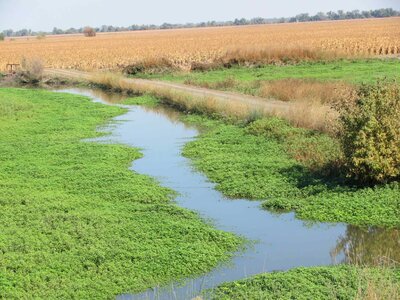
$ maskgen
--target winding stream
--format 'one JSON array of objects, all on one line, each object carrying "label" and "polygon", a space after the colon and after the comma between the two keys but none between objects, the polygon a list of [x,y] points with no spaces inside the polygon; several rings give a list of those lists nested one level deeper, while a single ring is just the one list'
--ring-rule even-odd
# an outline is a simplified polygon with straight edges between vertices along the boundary
[{"label": "winding stream", "polygon": [[[219,229],[232,232],[257,242],[242,252],[236,254],[229,265],[222,265],[206,275],[188,280],[185,284],[161,288],[155,287],[141,294],[135,295],[126,294],[118,296],[117,299],[190,299],[199,294],[201,290],[214,287],[220,283],[244,278],[252,275],[275,270],[285,270],[297,267],[327,265],[352,261],[372,263],[380,257],[389,255],[400,258],[400,248],[399,231],[374,228],[364,229],[344,224],[308,224],[295,218],[293,213],[277,215],[260,209],[260,202],[241,199],[234,200],[225,198],[204,175],[194,170],[189,160],[181,156],[181,150],[184,144],[193,139],[199,134],[197,129],[179,121],[179,113],[164,107],[151,108],[135,106],[128,106],[128,112],[116,118],[117,122],[106,129],[113,133],[101,140],[121,143],[142,149],[144,157],[133,162],[131,169],[136,172],[154,177],[163,185],[179,192],[176,202],[182,207],[198,212],[203,218],[208,219]],[[93,100],[108,104],[121,100],[122,96],[85,89],[69,89],[61,91],[90,96]]]}]

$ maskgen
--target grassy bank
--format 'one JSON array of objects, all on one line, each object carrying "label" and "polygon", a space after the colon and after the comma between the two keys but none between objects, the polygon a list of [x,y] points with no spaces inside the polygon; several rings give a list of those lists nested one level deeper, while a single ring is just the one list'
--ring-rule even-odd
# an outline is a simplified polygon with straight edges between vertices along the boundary
[{"label": "grassy bank", "polygon": [[213,291],[211,299],[240,299],[247,300],[270,299],[319,299],[324,300],[328,299],[357,300],[366,299],[364,300],[376,299],[395,300],[400,297],[400,269],[366,269],[347,266],[340,266],[336,267],[325,267],[303,268],[296,269],[285,272],[279,272],[263,274],[244,280],[223,284]]},{"label": "grassy bank", "polygon": [[96,131],[96,127],[107,123],[113,117],[123,113],[124,109],[93,103],[86,97],[35,90],[13,89],[0,89],[0,127],[2,131],[0,142],[0,298],[9,299],[23,298],[52,299],[107,299],[126,292],[137,292],[178,279],[206,272],[228,257],[230,251],[236,250],[240,241],[230,234],[218,231],[206,224],[194,213],[178,207],[170,201],[174,192],[160,186],[153,179],[128,170],[131,161],[142,156],[137,150],[119,145],[85,142],[81,140],[102,135]]},{"label": "grassy bank", "polygon": [[238,121],[250,121],[260,117],[271,116],[278,116],[287,120],[295,126],[331,132],[334,127],[336,119],[336,112],[328,105],[321,103],[315,103],[311,107],[309,103],[285,103],[281,101],[267,101],[240,96],[236,97],[232,99],[226,95],[221,95],[210,93],[205,94],[182,87],[177,88],[172,86],[148,82],[131,80],[123,76],[113,73],[96,73],[88,79],[91,85],[100,88],[116,92],[123,92],[128,94],[145,95],[159,99],[164,103],[175,107],[182,111],[193,113],[198,113],[217,116],[227,119]]},{"label": "grassy bank", "polygon": [[332,222],[344,222],[357,225],[373,225],[393,227],[400,227],[400,187],[398,183],[373,187],[360,187],[348,185],[339,177],[331,176],[328,171],[319,167],[333,163],[340,154],[336,141],[326,135],[307,130],[295,128],[278,119],[262,119],[246,125],[234,125],[198,116],[188,116],[186,120],[203,126],[205,130],[196,141],[190,142],[184,149],[184,155],[192,159],[196,167],[205,173],[212,181],[217,183],[217,189],[230,197],[263,200],[263,207],[274,210],[296,211],[298,217],[305,220]]},{"label": "grassy bank", "polygon": [[[136,76],[143,78],[158,79],[183,83],[216,89],[238,92],[265,97],[272,96],[265,93],[265,89],[266,83],[287,79],[310,82],[316,81],[325,83],[330,82],[343,82],[350,84],[371,83],[383,78],[394,79],[400,79],[400,61],[397,59],[374,59],[369,60],[344,60],[321,62],[309,62],[292,65],[271,65],[255,68],[241,67],[225,68],[200,72],[161,74],[140,74]],[[287,89],[291,84],[285,84]],[[307,86],[304,88],[311,88]]]},{"label": "grassy bank", "polygon": [[225,68],[203,72],[178,73],[172,74],[139,74],[138,76],[146,78],[170,80],[169,81],[183,82],[190,80],[201,82],[218,82],[230,77],[232,77],[241,82],[249,82],[263,80],[267,81],[290,78],[301,79],[315,79],[323,81],[341,80],[353,83],[371,83],[383,77],[400,79],[400,63],[398,59],[371,59],[369,60],[343,60],[323,62],[309,62],[291,65],[269,65],[261,67],[248,68],[244,67]]}]

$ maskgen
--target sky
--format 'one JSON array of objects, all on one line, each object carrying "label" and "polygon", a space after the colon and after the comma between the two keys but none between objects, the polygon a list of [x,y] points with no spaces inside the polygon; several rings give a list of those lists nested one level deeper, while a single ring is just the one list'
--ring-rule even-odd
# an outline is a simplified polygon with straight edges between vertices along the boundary
[{"label": "sky", "polygon": [[352,10],[356,9],[363,10],[382,8],[392,8],[400,11],[400,0],[336,0],[332,1],[318,0],[179,0],[51,0],[0,0],[0,31],[11,28],[15,30],[27,28],[37,31],[50,31],[55,27],[63,29],[74,27],[110,25],[119,26],[128,26],[134,24],[152,24],[198,22],[215,20],[220,21],[232,20],[236,18],[246,18],[261,17],[265,18],[282,17],[288,17],[303,13],[315,14],[320,11]]}]

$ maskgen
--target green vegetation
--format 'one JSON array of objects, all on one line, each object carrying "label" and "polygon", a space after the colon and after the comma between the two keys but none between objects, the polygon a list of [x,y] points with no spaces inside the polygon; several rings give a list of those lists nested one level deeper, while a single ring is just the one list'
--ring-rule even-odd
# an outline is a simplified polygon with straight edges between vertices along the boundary
[{"label": "green vegetation", "polygon": [[349,300],[358,299],[385,299],[396,300],[400,295],[400,269],[366,269],[347,266],[338,266],[336,267],[324,267],[302,268],[292,270],[285,272],[278,272],[262,274],[249,279],[223,284],[217,288],[212,293],[212,299],[224,300],[225,299],[249,300],[270,299],[314,299],[318,300],[335,299]]},{"label": "green vegetation", "polygon": [[145,94],[144,95],[135,97],[128,98],[122,101],[122,104],[127,105],[138,105],[151,106],[155,106],[159,104],[160,102],[157,98],[151,95]]},{"label": "green vegetation", "polygon": [[[205,86],[209,85],[214,88],[236,91],[251,94],[258,94],[261,81],[267,81],[291,78],[296,79],[310,79],[322,81],[335,81],[339,80],[357,84],[362,83],[371,83],[383,78],[396,79],[400,79],[400,62],[396,59],[371,59],[369,60],[343,60],[327,62],[307,63],[303,63],[296,65],[270,65],[258,68],[236,67],[228,69],[221,69],[204,72],[147,75],[143,74],[139,75],[140,77],[166,80]],[[229,81],[234,81],[235,84],[229,84]]]},{"label": "green vegetation", "polygon": [[0,218],[0,299],[109,299],[121,293],[142,291],[150,287],[209,271],[238,248],[241,241],[233,235],[216,230],[204,222],[194,213],[178,207],[170,201],[174,193],[147,176],[134,173],[128,169],[131,161],[141,156],[138,150],[120,145],[94,143],[81,140],[100,136],[95,127],[106,123],[113,117],[123,113],[124,109],[91,102],[87,97],[36,90],[12,89],[0,89]]},{"label": "green vegetation", "polygon": [[339,119],[342,126],[340,132],[349,175],[363,182],[386,182],[400,179],[400,87],[395,83],[378,82],[376,85],[370,85],[362,86],[354,96],[349,99],[344,99],[337,104],[338,109],[341,113]]},{"label": "green vegetation", "polygon": [[[184,149],[184,155],[192,159],[196,167],[205,173],[212,181],[217,183],[217,188],[229,197],[257,199],[264,200],[263,207],[274,210],[294,210],[299,218],[308,220],[332,222],[344,222],[357,225],[376,225],[394,227],[400,227],[400,185],[395,183],[373,187],[354,187],[346,185],[340,180],[334,177],[327,177],[327,172],[316,172],[311,170],[330,163],[334,164],[338,149],[338,143],[327,136],[307,130],[294,128],[281,120],[258,120],[248,125],[241,126],[229,124],[199,116],[188,116],[185,120],[202,125],[205,129],[198,139],[187,144]],[[311,161],[310,168],[305,162]]]}]

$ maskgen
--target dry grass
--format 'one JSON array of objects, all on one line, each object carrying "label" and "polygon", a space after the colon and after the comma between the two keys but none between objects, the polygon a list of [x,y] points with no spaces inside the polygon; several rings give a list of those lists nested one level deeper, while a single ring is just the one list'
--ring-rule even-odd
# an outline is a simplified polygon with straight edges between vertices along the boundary
[{"label": "dry grass", "polygon": [[400,287],[398,282],[393,276],[390,269],[379,268],[380,272],[378,273],[375,269],[376,274],[370,274],[375,271],[373,270],[364,269],[360,276],[360,282],[355,300],[396,300],[400,299]]},{"label": "dry grass", "polygon": [[321,53],[342,53],[348,56],[361,55],[373,56],[375,55],[400,54],[400,18],[377,19],[305,23],[297,24],[283,24],[214,28],[206,28],[101,34],[97,34],[96,38],[86,38],[82,35],[60,36],[49,36],[43,40],[39,40],[34,37],[16,38],[12,41],[8,39],[0,45],[0,69],[5,68],[6,63],[19,62],[22,56],[28,55],[41,58],[47,67],[58,68],[87,70],[110,69],[120,69],[143,60],[164,57],[176,66],[189,70],[193,63],[209,63],[219,59],[235,56],[253,61],[258,57],[268,61],[272,59],[290,57],[312,59],[320,58]]},{"label": "dry grass", "polygon": [[200,81],[194,80],[191,78],[186,79],[183,84],[190,85],[211,89],[218,90],[233,90],[234,92],[234,88],[238,86],[242,86],[247,83],[238,80],[233,76],[228,76],[223,79],[224,80],[216,81],[210,81],[212,82],[204,81]]},{"label": "dry grass", "polygon": [[305,128],[319,131],[331,134],[334,134],[336,131],[336,121],[338,116],[337,112],[327,105],[317,102],[311,102],[303,100],[303,101],[295,101],[287,113],[279,114],[277,115],[287,120],[293,125],[297,127]]},{"label": "dry grass", "polygon": [[147,74],[159,73],[170,72],[179,69],[179,66],[175,65],[174,62],[167,58],[162,56],[158,57],[151,57],[145,58],[137,62],[127,66],[123,68],[123,72],[127,74],[134,75],[138,73],[149,73]]},{"label": "dry grass", "polygon": [[17,72],[17,76],[16,77],[19,82],[23,83],[32,84],[38,84],[43,77],[43,74],[44,68],[42,60],[38,58],[26,59],[28,58],[23,58],[21,61],[20,68]]},{"label": "dry grass", "polygon": [[150,94],[160,99],[169,104],[177,107],[182,110],[204,113],[211,115],[216,114],[226,118],[241,120],[248,122],[264,116],[277,116],[286,119],[293,125],[299,127],[317,130],[330,133],[335,126],[336,116],[335,112],[328,106],[318,103],[314,103],[298,101],[285,108],[273,108],[269,107],[267,102],[257,102],[235,101],[214,97],[209,97],[195,96],[187,92],[177,91],[165,86],[150,85],[147,83],[134,82],[122,76],[112,73],[98,73],[90,79],[91,82],[109,89],[133,93],[146,94]]},{"label": "dry grass", "polygon": [[284,101],[289,101],[293,102],[292,108],[285,117],[294,125],[299,127],[308,128],[330,133],[334,133],[337,128],[336,121],[338,116],[337,111],[331,108],[334,103],[340,103],[345,96],[353,92],[354,87],[348,84],[340,82],[322,82],[313,80],[295,79],[284,79],[260,83],[259,95],[262,97],[276,99]]},{"label": "dry grass", "polygon": [[193,62],[190,69],[193,71],[205,71],[223,67],[227,68],[235,66],[242,66],[255,67],[270,64],[278,65],[285,64],[292,64],[309,61],[322,61],[333,60],[339,58],[344,58],[348,55],[344,53],[308,48],[304,46],[291,47],[284,46],[277,48],[269,48],[253,46],[254,47],[246,47],[229,49],[220,56],[209,62]]},{"label": "dry grass", "polygon": [[137,94],[150,94],[173,106],[175,106],[182,110],[191,111],[209,114],[218,114],[227,117],[238,119],[244,119],[248,118],[250,114],[254,112],[255,108],[249,103],[233,103],[225,100],[209,97],[195,96],[189,93],[178,91],[168,87],[150,85],[146,83],[139,83],[133,82],[122,76],[112,73],[100,73],[93,76],[90,80],[91,82],[104,87],[118,91],[122,91]]},{"label": "dry grass", "polygon": [[239,65],[249,66],[271,64],[292,63],[297,63],[303,61],[311,61],[330,60],[346,55],[335,52],[328,52],[328,50],[323,51],[319,49],[308,48],[304,45],[295,47],[289,47],[282,45],[282,47],[277,48],[249,47],[239,48],[228,50],[219,60],[226,66],[238,64]]},{"label": "dry grass", "polygon": [[339,91],[343,91],[345,89],[352,89],[353,87],[348,84],[340,82],[323,82],[314,80],[294,79],[281,79],[283,80],[267,81],[262,83],[259,90],[259,94],[261,97],[278,99],[284,101],[307,101],[312,103],[316,102],[324,104],[337,102],[341,95]]}]

